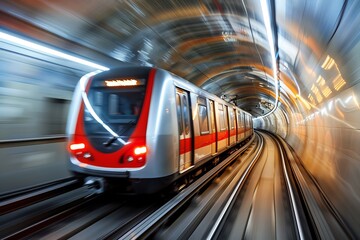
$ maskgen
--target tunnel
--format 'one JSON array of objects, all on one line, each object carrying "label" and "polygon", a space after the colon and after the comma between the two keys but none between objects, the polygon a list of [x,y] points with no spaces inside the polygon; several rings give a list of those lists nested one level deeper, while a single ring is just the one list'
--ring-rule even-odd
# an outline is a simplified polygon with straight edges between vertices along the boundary
[{"label": "tunnel", "polygon": [[19,0],[11,1],[5,0],[0,2],[0,126],[1,185],[0,192],[4,193],[49,181],[67,177],[65,131],[67,116],[75,87],[81,77],[89,72],[127,66],[144,66],[164,69],[192,83],[198,87],[252,114],[254,129],[270,131],[284,139],[297,155],[304,167],[329,199],[328,203],[354,235],[359,237],[360,211],[360,134],[359,130],[360,56],[360,2],[353,0],[308,0],[304,1],[266,0],[187,0],[171,1],[167,0],[145,1],[141,0],[77,1]]}]

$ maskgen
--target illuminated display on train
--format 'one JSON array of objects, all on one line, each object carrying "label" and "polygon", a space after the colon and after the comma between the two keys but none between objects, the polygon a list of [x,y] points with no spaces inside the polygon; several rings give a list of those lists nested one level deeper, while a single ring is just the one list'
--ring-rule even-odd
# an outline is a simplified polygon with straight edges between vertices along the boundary
[{"label": "illuminated display on train", "polygon": [[114,87],[131,86],[135,86],[142,85],[142,82],[138,79],[115,79],[111,80],[105,80],[105,85],[108,87]]}]

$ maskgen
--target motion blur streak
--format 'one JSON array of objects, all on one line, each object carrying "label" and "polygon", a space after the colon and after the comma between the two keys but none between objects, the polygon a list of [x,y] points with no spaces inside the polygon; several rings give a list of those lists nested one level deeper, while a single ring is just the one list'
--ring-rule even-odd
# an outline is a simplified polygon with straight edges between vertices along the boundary
[{"label": "motion blur streak", "polygon": [[[169,71],[215,95],[224,97],[255,117],[264,115],[278,106],[273,113],[254,121],[254,127],[269,130],[281,136],[293,147],[305,169],[310,172],[343,220],[360,239],[360,147],[360,110],[359,106],[360,92],[360,0],[312,0],[302,1],[272,0],[241,0],[176,1],[160,0],[147,1],[141,0],[101,1],[59,1],[1,0],[0,5],[0,31],[84,58],[110,68],[132,65],[155,66]],[[4,39],[0,37],[0,141],[64,134],[66,115],[75,85],[84,74],[97,69],[37,51],[30,50]],[[0,183],[12,182],[14,188],[34,180],[41,181],[45,174],[55,177],[60,171],[60,163],[65,166],[65,144],[44,144],[44,150],[37,146],[14,147],[9,145],[0,148]],[[274,56],[277,64],[279,86],[272,84],[278,79],[273,79]],[[266,23],[262,3],[267,3],[271,24]],[[273,44],[269,43],[268,25],[272,27]],[[158,105],[171,111],[169,100]],[[155,132],[163,129],[163,124],[153,124]],[[60,158],[46,165],[53,155]],[[0,184],[1,191],[12,187]],[[279,92],[278,104],[276,104],[276,86]],[[271,45],[276,49],[274,54],[271,49]]]},{"label": "motion blur streak", "polygon": [[88,66],[101,70],[109,70],[109,68],[100,65],[71,55],[40,45],[20,38],[16,37],[0,31],[0,39],[2,39],[21,46],[26,48],[42,52],[48,54],[63,58],[64,59],[68,60]]},{"label": "motion blur streak", "polygon": [[275,89],[275,103],[273,108],[268,112],[264,115],[263,115],[256,118],[262,118],[267,116],[271,114],[276,110],[278,106],[279,96],[279,81],[277,77],[277,66],[276,62],[274,44],[273,33],[271,27],[271,22],[269,12],[270,14],[270,10],[268,6],[268,1],[266,0],[261,0],[261,6],[264,19],[264,22],[266,30],[268,42],[269,42],[270,50],[272,65],[273,77]]}]

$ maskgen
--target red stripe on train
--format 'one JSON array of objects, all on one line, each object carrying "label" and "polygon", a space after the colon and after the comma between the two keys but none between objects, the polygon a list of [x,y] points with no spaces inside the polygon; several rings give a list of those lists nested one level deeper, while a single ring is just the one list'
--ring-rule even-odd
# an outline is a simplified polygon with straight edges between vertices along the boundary
[{"label": "red stripe on train", "polygon": [[181,154],[185,154],[183,153],[190,152],[192,149],[191,142],[191,138],[187,138],[185,139],[181,139],[179,142],[179,150],[180,148],[179,153]]},{"label": "red stripe on train", "polygon": [[[203,147],[208,146],[214,143],[216,143],[216,135],[217,134],[213,133],[212,134],[208,134],[204,135],[196,136],[194,140],[194,145],[195,149],[198,149]],[[191,138],[188,138],[184,139],[180,139],[179,144],[180,154],[183,154],[192,151],[191,140]],[[218,141],[220,141],[228,138],[228,131],[224,131],[222,132],[218,132]],[[236,136],[236,130],[231,130],[230,132],[231,136]]]}]

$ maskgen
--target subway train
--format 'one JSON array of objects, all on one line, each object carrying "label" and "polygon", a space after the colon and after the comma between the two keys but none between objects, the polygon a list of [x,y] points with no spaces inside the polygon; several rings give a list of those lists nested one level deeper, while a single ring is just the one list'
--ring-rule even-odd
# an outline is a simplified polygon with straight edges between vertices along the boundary
[{"label": "subway train", "polygon": [[161,69],[141,66],[117,68],[107,71],[89,73],[81,78],[75,90],[70,108],[67,127],[68,144],[70,161],[69,166],[70,171],[83,180],[86,185],[93,186],[101,192],[105,186],[110,186],[119,190],[132,193],[153,193],[176,184],[187,179],[218,161],[219,155],[247,140],[253,135],[252,116],[248,113],[216,96],[209,93],[197,87],[193,84],[167,71]]}]

